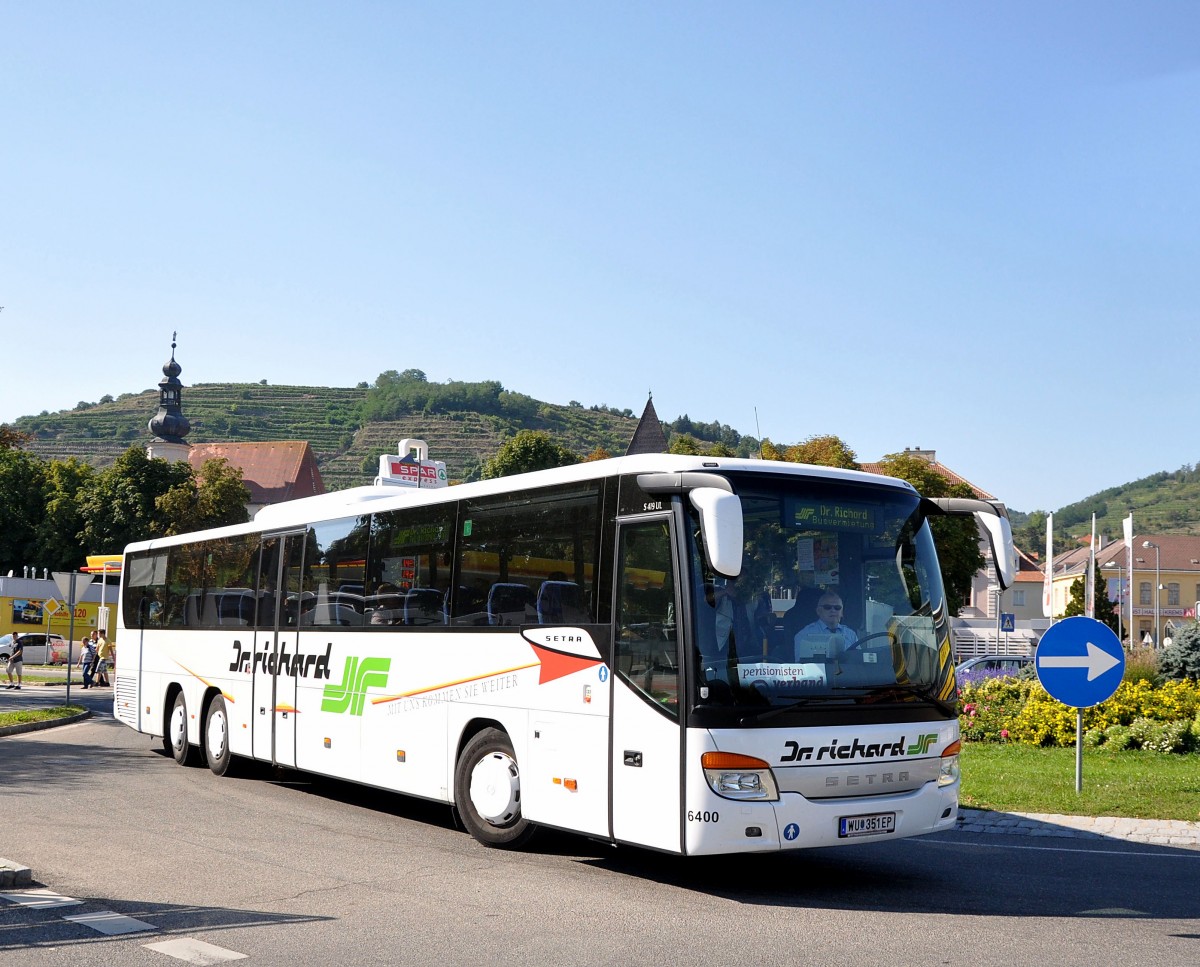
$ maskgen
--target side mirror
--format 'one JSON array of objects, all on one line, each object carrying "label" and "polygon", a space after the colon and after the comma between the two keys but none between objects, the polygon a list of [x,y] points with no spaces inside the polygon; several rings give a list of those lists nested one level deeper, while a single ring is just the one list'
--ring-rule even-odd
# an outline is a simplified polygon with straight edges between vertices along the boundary
[{"label": "side mirror", "polygon": [[966,498],[927,498],[926,502],[932,512],[956,516],[974,515],[982,526],[989,543],[996,570],[997,581],[1003,591],[1014,583],[1017,568],[1016,553],[1012,537],[1011,526],[1006,509],[1002,503],[986,500]]},{"label": "side mirror", "polygon": [[702,487],[688,491],[689,499],[700,515],[702,540],[710,566],[716,574],[729,578],[735,578],[741,574],[743,550],[743,520],[740,499],[734,494],[712,487]]},{"label": "side mirror", "polygon": [[988,538],[996,568],[998,582],[1003,590],[1014,583],[1017,568],[1016,554],[1013,542],[1010,520],[1006,517],[1001,517],[980,513],[977,518],[984,528]]}]

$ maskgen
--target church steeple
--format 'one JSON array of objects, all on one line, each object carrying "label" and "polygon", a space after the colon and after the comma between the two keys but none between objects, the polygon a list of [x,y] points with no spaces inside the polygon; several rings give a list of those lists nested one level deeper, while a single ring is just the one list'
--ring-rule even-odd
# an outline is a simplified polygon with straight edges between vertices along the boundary
[{"label": "church steeple", "polygon": [[157,412],[147,425],[155,437],[148,450],[150,456],[174,460],[186,460],[189,446],[184,439],[191,429],[189,421],[182,415],[182,385],[178,377],[182,370],[174,358],[177,332],[172,333],[171,358],[163,367],[163,378],[159,383],[160,398]]},{"label": "church steeple", "polygon": [[657,453],[668,453],[668,444],[660,422],[652,402],[652,394],[650,394],[642,415],[632,437],[625,455]]}]

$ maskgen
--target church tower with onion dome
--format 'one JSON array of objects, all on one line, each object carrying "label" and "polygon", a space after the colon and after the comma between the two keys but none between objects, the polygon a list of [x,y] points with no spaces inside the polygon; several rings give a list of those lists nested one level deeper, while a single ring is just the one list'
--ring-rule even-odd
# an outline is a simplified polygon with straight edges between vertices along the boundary
[{"label": "church tower with onion dome", "polygon": [[189,421],[182,414],[182,385],[178,377],[182,370],[174,358],[177,332],[172,333],[171,358],[163,367],[163,378],[159,383],[160,400],[158,409],[147,425],[155,436],[147,448],[148,457],[165,459],[172,462],[187,461],[191,447],[184,439],[191,429]]}]

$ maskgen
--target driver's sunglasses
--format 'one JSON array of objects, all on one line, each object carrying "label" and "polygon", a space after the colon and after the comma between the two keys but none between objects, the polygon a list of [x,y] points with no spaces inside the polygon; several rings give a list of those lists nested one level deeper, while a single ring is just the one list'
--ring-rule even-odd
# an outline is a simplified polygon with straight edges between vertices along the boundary
[{"label": "driver's sunglasses", "polygon": [[820,608],[826,610],[840,611],[844,609],[842,605],[821,605]]}]

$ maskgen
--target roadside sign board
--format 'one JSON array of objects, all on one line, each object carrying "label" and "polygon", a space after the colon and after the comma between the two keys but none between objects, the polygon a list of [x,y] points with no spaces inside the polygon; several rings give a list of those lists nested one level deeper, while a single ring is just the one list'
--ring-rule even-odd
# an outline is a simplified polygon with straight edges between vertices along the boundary
[{"label": "roadside sign board", "polygon": [[60,608],[60,604],[55,598],[50,598],[45,600],[42,606],[43,613],[48,616],[54,615]]},{"label": "roadside sign board", "polygon": [[1000,630],[1004,633],[1013,633],[1015,630],[1015,614],[1001,612],[1000,617]]},{"label": "roadside sign board", "polygon": [[1123,677],[1125,666],[1124,651],[1115,633],[1104,623],[1092,618],[1074,616],[1057,622],[1048,629],[1039,642],[1035,656],[1035,670],[1042,685],[1053,698],[1076,709],[1089,708],[1106,700],[1114,694]]}]

